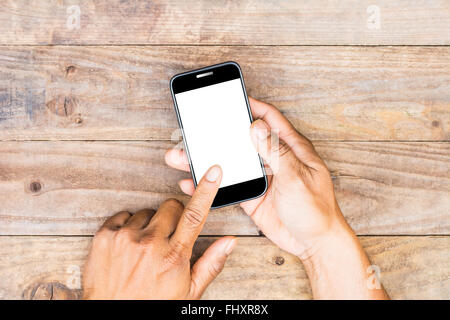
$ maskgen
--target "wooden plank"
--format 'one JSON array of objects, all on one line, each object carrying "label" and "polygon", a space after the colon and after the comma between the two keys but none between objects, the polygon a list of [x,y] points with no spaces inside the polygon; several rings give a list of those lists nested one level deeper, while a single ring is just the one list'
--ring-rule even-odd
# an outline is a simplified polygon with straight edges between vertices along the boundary
[{"label": "wooden plank", "polygon": [[[164,151],[175,144],[162,141],[140,142],[50,142],[35,141],[31,142],[0,142],[0,235],[34,235],[38,234],[61,235],[92,235],[106,217],[120,210],[134,211],[145,207],[156,208],[165,198],[174,197],[186,202],[187,197],[181,195],[176,181],[191,175],[168,168],[164,163]],[[358,234],[450,234],[450,175],[450,144],[419,142],[402,143],[372,142],[316,142],[316,148],[328,164],[333,175],[338,200],[345,215]],[[233,234],[258,234],[258,230],[237,205],[212,212],[205,227],[204,234],[210,235]]]},{"label": "wooden plank", "polygon": [[318,151],[327,163],[334,178],[334,183],[338,201],[343,212],[352,227],[360,234],[382,235],[387,234],[449,234],[450,228],[450,143],[389,143],[385,142],[369,143],[342,142],[336,143],[315,142]]},{"label": "wooden plank", "polygon": [[[164,162],[164,153],[173,144],[155,141],[150,143],[144,142],[115,143],[87,142],[8,142],[0,143],[0,204],[0,219],[4,224],[0,228],[0,234],[93,234],[108,216],[123,210],[134,212],[143,208],[157,208],[161,202],[171,196],[185,202],[189,199],[181,193],[176,181],[191,175],[169,168]],[[204,229],[204,234],[215,235],[228,234],[250,234],[257,235],[258,231],[248,216],[235,206],[230,209],[220,209],[212,212]]]},{"label": "wooden plank", "polygon": [[301,0],[277,2],[259,0],[219,3],[206,0],[198,1],[138,1],[134,0],[114,1],[99,0],[95,1],[81,0],[76,3],[56,0],[31,2],[23,0],[2,1],[0,8],[0,24],[2,28],[0,43],[6,44],[208,44],[261,45],[291,45],[295,44],[320,45],[342,44],[361,45],[450,45],[450,30],[447,25],[450,18],[450,3],[445,0],[409,1],[369,0],[353,1],[331,0],[313,1]]},{"label": "wooden plank", "polygon": [[134,140],[169,139],[178,128],[169,91],[169,80],[171,76],[182,71],[228,60],[237,60],[242,66],[249,94],[274,104],[308,137],[315,140],[450,140],[450,47],[199,47],[195,46],[131,47],[96,47],[58,46],[54,47],[0,47],[0,140]]},{"label": "wooden plank", "polygon": [[[77,289],[78,282],[88,250],[91,239],[87,237],[0,237],[0,299],[74,299],[79,298],[82,290]],[[450,299],[450,250],[450,237],[405,237],[364,237],[360,238],[373,264],[380,268],[381,280],[391,298],[396,299]],[[205,292],[204,299],[311,299],[311,292],[308,279],[301,263],[297,258],[279,249],[263,237],[238,238],[238,245],[228,260],[223,271]],[[210,238],[199,238],[194,251],[194,258],[198,257],[214,239]]]}]

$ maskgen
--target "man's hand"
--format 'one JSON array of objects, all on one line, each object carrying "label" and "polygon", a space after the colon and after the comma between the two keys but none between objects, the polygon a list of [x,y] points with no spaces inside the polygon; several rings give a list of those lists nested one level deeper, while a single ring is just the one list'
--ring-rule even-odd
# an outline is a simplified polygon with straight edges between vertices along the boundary
[{"label": "man's hand", "polygon": [[[267,192],[264,196],[241,204],[245,212],[250,216],[265,235],[281,248],[304,259],[311,255],[321,237],[329,232],[334,226],[341,215],[335,199],[332,181],[327,168],[309,140],[297,132],[287,119],[273,106],[250,98],[252,112],[255,119],[250,129],[250,135],[257,150],[264,160],[267,168],[269,184]],[[184,171],[189,171],[189,164],[184,150],[171,149],[166,155],[166,161],[168,165]],[[186,193],[192,195],[195,189],[191,179],[180,181],[180,187]]]},{"label": "man's hand", "polygon": [[[264,196],[241,204],[241,206],[265,235],[281,248],[299,257],[304,263],[312,284],[314,296],[318,298],[387,298],[383,290],[368,290],[366,284],[366,271],[370,264],[367,257],[353,232],[346,222],[336,201],[332,182],[329,171],[309,140],[299,133],[285,117],[273,106],[250,98],[251,109],[255,120],[250,129],[251,138],[257,150],[264,160],[268,168],[269,188]],[[183,150],[171,149],[166,154],[166,162],[171,166],[180,170],[189,171],[187,156]],[[180,187],[186,194],[193,194],[195,188],[191,179],[179,181]]]},{"label": "man's hand", "polygon": [[202,179],[186,208],[176,200],[170,199],[162,203],[157,212],[150,210],[142,210],[133,215],[127,212],[120,212],[108,219],[94,237],[90,254],[83,275],[84,299],[199,299],[210,282],[222,271],[226,260],[236,244],[235,237],[225,237],[218,240],[208,248],[191,269],[190,262],[193,246],[202,229],[214,198],[218,190],[222,176],[221,168],[213,165]]}]

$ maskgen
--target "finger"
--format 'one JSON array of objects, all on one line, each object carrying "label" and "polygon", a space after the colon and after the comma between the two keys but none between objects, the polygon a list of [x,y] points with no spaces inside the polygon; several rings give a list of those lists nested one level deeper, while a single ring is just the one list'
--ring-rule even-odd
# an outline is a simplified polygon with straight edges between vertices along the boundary
[{"label": "finger", "polygon": [[308,149],[314,150],[313,146],[309,139],[308,139],[296,130],[295,128],[283,114],[275,107],[271,105],[257,100],[252,98],[249,98],[251,109],[253,116],[257,119],[261,119],[265,121],[273,131],[277,132],[280,138],[286,142],[286,144],[296,152],[299,147],[310,148]]},{"label": "finger", "polygon": [[237,242],[236,238],[228,236],[216,241],[210,246],[193,266],[191,276],[191,288],[190,295],[192,299],[199,299],[208,286],[217,276],[222,271],[228,257],[234,248]]},{"label": "finger", "polygon": [[190,168],[188,158],[185,151],[182,149],[173,148],[168,150],[165,155],[165,160],[166,164],[173,168],[180,170],[189,172]]},{"label": "finger", "polygon": [[151,220],[147,227],[144,230],[146,234],[156,234],[160,235],[164,237],[169,237],[175,230],[178,222],[183,212],[184,206],[181,202],[175,199],[168,199],[161,204],[158,210]]},{"label": "finger", "polygon": [[124,225],[123,228],[127,228],[131,229],[136,230],[142,229],[146,227],[152,218],[155,213],[155,210],[151,209],[144,209],[137,212],[128,219]]},{"label": "finger", "polygon": [[272,174],[281,178],[286,178],[288,182],[293,172],[295,172],[301,164],[288,146],[275,135],[271,131],[269,126],[262,120],[257,120],[252,123],[250,134],[254,145],[258,152],[270,167]]},{"label": "finger", "polygon": [[183,179],[178,182],[179,185],[181,190],[186,194],[192,196],[195,191],[195,187],[192,179]]},{"label": "finger", "polygon": [[170,241],[175,251],[179,254],[191,255],[193,245],[199,234],[202,229],[211,206],[219,188],[222,176],[222,169],[217,165],[210,168],[202,178],[188,204],[187,204],[178,224],[175,232],[171,238]]},{"label": "finger", "polygon": [[112,216],[105,221],[102,227],[103,228],[107,228],[112,230],[116,230],[122,227],[131,216],[131,213],[130,213],[126,211],[121,211]]}]

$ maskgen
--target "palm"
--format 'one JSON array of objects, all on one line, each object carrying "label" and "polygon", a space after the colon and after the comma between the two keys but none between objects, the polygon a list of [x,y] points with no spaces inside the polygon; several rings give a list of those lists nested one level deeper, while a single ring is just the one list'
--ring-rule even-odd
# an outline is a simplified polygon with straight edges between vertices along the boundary
[{"label": "palm", "polygon": [[262,197],[256,199],[241,203],[241,206],[246,213],[248,215],[252,218],[263,233],[272,241],[281,248],[286,251],[294,254],[298,254],[298,249],[300,246],[297,240],[293,237],[277,215],[278,210],[278,200],[280,199],[281,195],[277,187],[277,183],[273,176],[268,176],[268,181],[269,185],[266,194]]}]

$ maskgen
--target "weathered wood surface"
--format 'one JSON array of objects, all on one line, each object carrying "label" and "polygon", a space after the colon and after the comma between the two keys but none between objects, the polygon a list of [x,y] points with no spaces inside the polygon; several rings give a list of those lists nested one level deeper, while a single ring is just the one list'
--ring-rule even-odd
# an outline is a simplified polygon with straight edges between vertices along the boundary
[{"label": "weathered wood surface", "polygon": [[[161,202],[170,197],[174,197],[186,202],[187,197],[181,194],[176,181],[191,175],[169,168],[164,161],[164,152],[174,145],[167,142],[67,142],[4,142],[0,143],[0,208],[1,234],[93,234],[108,216],[123,210],[134,212],[143,208],[157,208]],[[212,235],[229,234],[258,234],[257,228],[252,224],[249,217],[235,207],[234,209],[216,210],[209,217],[203,233]]]},{"label": "weathered wood surface", "polygon": [[[167,167],[164,162],[164,152],[176,144],[165,141],[133,142],[119,142],[34,141],[30,142],[0,142],[0,234],[7,235],[29,234],[70,235],[92,235],[106,217],[121,210],[133,211],[145,207],[156,208],[165,198],[174,197],[186,202],[177,185],[177,180],[191,176]],[[450,147],[449,143],[424,142],[316,142],[316,148],[328,164],[333,175],[338,200],[345,215],[358,234],[450,234]],[[259,231],[238,206],[212,211],[203,234],[214,235],[229,234],[256,235]]]},{"label": "weathered wood surface", "polygon": [[[91,239],[90,237],[0,237],[0,299],[74,299],[80,297],[81,290],[77,287]],[[381,272],[381,281],[392,299],[450,299],[450,272],[448,266],[450,262],[450,237],[412,237],[364,237],[360,238],[373,264],[379,267]],[[295,257],[282,251],[263,237],[238,238],[238,245],[228,260],[223,271],[207,290],[203,299],[311,299],[311,291],[306,274],[299,260]],[[200,238],[193,253],[196,258],[212,242],[213,238]],[[373,275],[368,271],[368,277]]]},{"label": "weathered wood surface", "polygon": [[[68,290],[84,262],[91,237],[69,235],[92,235],[106,217],[123,208],[132,211],[145,207],[155,207],[170,195],[186,201],[176,185],[178,179],[190,175],[167,168],[163,162],[164,151],[173,143],[164,141],[179,138],[168,85],[170,77],[178,72],[233,59],[241,64],[249,94],[279,107],[301,132],[311,138],[331,169],[339,202],[349,222],[358,234],[375,235],[360,238],[374,264],[381,268],[383,284],[392,298],[427,299],[450,299],[450,148],[450,2],[446,0],[376,1],[250,1],[228,2],[194,1],[79,1],[75,3],[57,0],[45,1],[6,0],[0,3],[0,141],[0,207],[0,299],[25,298],[73,299],[80,296],[80,290]],[[311,299],[310,287],[303,268],[297,259],[281,251],[263,237],[242,237],[224,271],[205,294],[205,299]],[[246,215],[237,206],[211,212],[203,235],[258,235],[258,230]],[[155,140],[146,142],[29,141],[25,140]],[[214,239],[203,236],[194,251],[196,256]],[[73,18],[78,9],[74,5],[80,8],[80,27]],[[378,8],[380,25],[375,25]]]},{"label": "weathered wood surface", "polygon": [[407,1],[371,0],[349,1],[334,0],[320,1],[299,0],[283,2],[255,0],[217,2],[205,0],[199,1],[146,1],[142,0],[110,1],[106,0],[69,2],[56,0],[42,1],[8,0],[0,3],[1,44],[192,44],[281,45],[305,44],[310,45],[334,45],[338,44],[355,45],[450,45],[450,31],[448,23],[450,19],[450,4],[447,0]]},{"label": "weathered wood surface", "polygon": [[169,80],[172,75],[190,69],[232,59],[241,63],[249,94],[278,106],[302,133],[315,140],[450,140],[450,47],[204,47],[200,46],[100,47],[62,46],[52,47],[13,47],[0,47],[0,140],[135,140],[170,139],[178,127],[169,90]]}]

